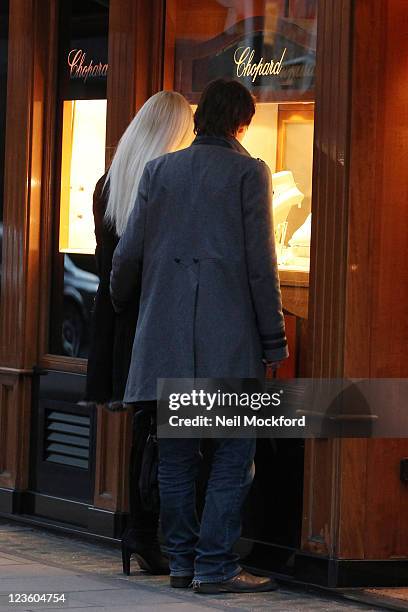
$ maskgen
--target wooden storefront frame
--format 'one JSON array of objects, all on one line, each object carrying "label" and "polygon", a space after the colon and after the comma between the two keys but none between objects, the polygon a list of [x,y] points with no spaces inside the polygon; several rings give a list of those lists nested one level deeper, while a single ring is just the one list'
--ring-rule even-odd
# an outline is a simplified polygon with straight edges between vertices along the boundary
[{"label": "wooden storefront frame", "polygon": [[[401,320],[401,330],[391,329],[393,361],[385,361],[382,352],[390,346],[382,326],[388,309],[401,319],[401,309],[386,292],[385,266],[393,266],[393,258],[383,245],[392,245],[391,221],[383,218],[386,196],[383,184],[386,170],[403,182],[408,155],[405,143],[398,143],[399,158],[394,153],[386,128],[408,127],[408,117],[401,105],[402,95],[392,87],[399,56],[408,57],[404,27],[396,28],[396,23],[407,24],[402,0],[325,0],[318,0],[318,54],[313,193],[313,214],[307,371],[313,377],[370,376],[407,376],[407,367],[402,360],[408,340],[408,331]],[[11,515],[20,511],[19,495],[28,487],[31,383],[35,367],[83,373],[87,362],[47,354],[48,333],[52,212],[54,186],[57,26],[58,0],[10,0],[10,17],[2,293],[0,329],[0,440],[8,440],[0,449],[0,512]],[[306,441],[302,543],[298,558],[299,576],[308,576],[302,568],[311,554],[322,566],[320,581],[333,586],[352,579],[340,576],[342,560],[362,563],[376,560],[384,565],[384,583],[391,583],[386,566],[408,558],[408,531],[397,517],[408,508],[408,492],[395,473],[398,459],[408,455],[407,440],[310,440]],[[141,102],[161,87],[163,75],[164,3],[160,0],[110,0],[107,142],[109,159],[116,142]],[[98,415],[95,508],[108,513],[123,513],[127,507],[125,476],[130,428],[129,415]],[[375,469],[379,467],[383,478],[389,473],[386,491],[393,503],[387,506],[376,492]],[[408,300],[408,291],[405,282],[408,266],[398,255],[400,295]],[[404,212],[402,203],[390,217],[397,225]],[[404,249],[403,230],[397,233],[399,253]],[[384,72],[384,53],[386,57],[391,76]],[[380,254],[371,250],[378,241]],[[388,533],[384,527],[396,521]],[[394,99],[385,98],[391,89]]]}]

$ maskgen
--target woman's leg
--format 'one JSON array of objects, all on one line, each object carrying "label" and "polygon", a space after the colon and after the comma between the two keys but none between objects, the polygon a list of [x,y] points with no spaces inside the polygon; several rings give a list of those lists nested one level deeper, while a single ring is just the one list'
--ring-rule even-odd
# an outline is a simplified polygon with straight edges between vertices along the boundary
[{"label": "woman's leg", "polygon": [[144,450],[151,427],[151,417],[155,410],[156,406],[156,402],[146,402],[146,405],[139,406],[133,417],[132,445],[131,450],[129,470],[129,495],[130,517],[129,526],[135,539],[145,542],[156,541],[159,522],[159,514],[157,513],[144,510],[140,493],[139,484]]}]

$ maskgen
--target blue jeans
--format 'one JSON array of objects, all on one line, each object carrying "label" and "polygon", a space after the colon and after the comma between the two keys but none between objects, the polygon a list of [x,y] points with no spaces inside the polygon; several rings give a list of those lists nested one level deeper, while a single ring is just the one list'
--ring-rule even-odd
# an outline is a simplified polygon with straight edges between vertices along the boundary
[{"label": "blue jeans", "polygon": [[227,580],[238,574],[241,569],[238,563],[238,556],[232,552],[233,546],[240,536],[241,530],[241,510],[254,476],[254,458],[256,441],[252,439],[221,439],[215,441],[216,446],[206,493],[204,508],[200,525],[196,510],[195,484],[201,459],[199,439],[159,439],[159,481],[161,505],[161,525],[169,555],[171,576],[192,576],[202,582],[217,582]]}]

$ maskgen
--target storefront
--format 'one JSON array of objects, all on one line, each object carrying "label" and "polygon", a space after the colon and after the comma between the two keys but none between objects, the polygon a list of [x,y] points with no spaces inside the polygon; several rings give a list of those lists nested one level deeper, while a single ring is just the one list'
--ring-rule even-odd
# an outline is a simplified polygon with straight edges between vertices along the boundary
[{"label": "storefront", "polygon": [[[148,96],[162,88],[178,90],[195,106],[206,83],[217,77],[234,77],[249,87],[257,98],[257,112],[244,143],[253,156],[263,158],[273,172],[273,207],[281,283],[291,357],[280,375],[326,377],[407,377],[405,354],[408,338],[405,309],[408,301],[407,217],[408,111],[408,20],[403,0],[127,0],[0,0],[0,236],[2,240],[0,340],[0,514],[111,539],[121,537],[127,513],[126,475],[131,429],[130,415],[91,411],[77,402],[83,398],[90,314],[97,285],[93,256],[92,192],[129,120]],[[257,475],[246,513],[241,549],[249,565],[292,575],[297,579],[332,586],[407,584],[408,580],[408,483],[402,460],[408,456],[408,442],[404,440],[260,440],[257,453]]]}]

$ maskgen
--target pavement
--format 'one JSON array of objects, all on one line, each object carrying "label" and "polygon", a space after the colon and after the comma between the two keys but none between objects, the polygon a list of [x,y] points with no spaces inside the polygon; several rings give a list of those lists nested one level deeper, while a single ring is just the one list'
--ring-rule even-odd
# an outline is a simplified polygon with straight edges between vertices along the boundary
[{"label": "pavement", "polygon": [[[93,612],[99,611],[126,612],[199,612],[221,610],[236,612],[265,612],[269,610],[283,612],[330,612],[377,611],[383,608],[357,604],[315,591],[292,586],[282,585],[279,591],[269,593],[236,595],[226,594],[213,596],[195,594],[190,590],[170,589],[167,578],[150,576],[141,571],[132,559],[131,576],[127,577],[122,574],[120,550],[109,544],[91,542],[62,533],[57,533],[0,519],[0,612],[14,612],[65,610],[72,612]],[[64,594],[66,603],[10,603],[10,594],[45,594]]]}]

